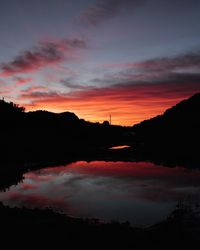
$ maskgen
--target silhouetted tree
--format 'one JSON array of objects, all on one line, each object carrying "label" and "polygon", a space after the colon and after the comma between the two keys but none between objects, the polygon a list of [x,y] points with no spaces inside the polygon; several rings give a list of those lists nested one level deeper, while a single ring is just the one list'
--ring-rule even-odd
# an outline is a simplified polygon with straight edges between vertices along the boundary
[{"label": "silhouetted tree", "polygon": [[17,112],[24,112],[25,110],[25,108],[20,106],[19,105],[12,102],[7,102],[3,99],[1,99],[0,102],[0,113],[4,113]]}]

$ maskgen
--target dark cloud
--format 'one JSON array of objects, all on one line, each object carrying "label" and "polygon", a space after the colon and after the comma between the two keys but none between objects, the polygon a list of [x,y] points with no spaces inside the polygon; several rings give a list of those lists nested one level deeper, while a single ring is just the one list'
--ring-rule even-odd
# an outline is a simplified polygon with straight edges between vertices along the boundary
[{"label": "dark cloud", "polygon": [[83,85],[79,84],[72,83],[71,80],[72,79],[64,79],[60,80],[60,83],[64,86],[71,89],[76,89],[79,90],[77,89],[81,90],[88,89],[88,86]]},{"label": "dark cloud", "polygon": [[69,80],[71,79],[62,79],[60,82],[62,85],[68,88],[75,89],[82,89],[85,87],[83,86],[84,85],[74,84]]},{"label": "dark cloud", "polygon": [[119,68],[119,72],[109,75],[105,75],[104,79],[92,79],[96,82],[103,83],[103,82],[107,83],[111,85],[119,83],[132,84],[132,83],[136,84],[147,83],[175,83],[173,84],[180,83],[200,83],[200,50],[195,52],[190,52],[170,57],[155,58],[153,59],[140,62],[136,63],[114,64],[108,65],[104,65],[104,67]]},{"label": "dark cloud", "polygon": [[25,99],[29,99],[29,98],[33,99],[54,98],[58,98],[59,100],[60,95],[55,91],[30,91],[28,89],[26,93],[26,91],[22,91],[21,98]]},{"label": "dark cloud", "polygon": [[96,3],[83,12],[81,14],[79,17],[79,21],[86,24],[94,26],[97,26],[106,20],[112,18],[118,14],[120,12],[125,9],[130,8],[134,8],[138,6],[145,1],[143,0],[98,0]]},{"label": "dark cloud", "polygon": [[149,60],[133,65],[133,67],[138,67],[143,70],[148,71],[170,71],[174,70],[190,68],[191,67],[195,67],[199,69],[200,69],[200,49],[199,51],[191,52],[171,57],[167,57],[157,58]]},{"label": "dark cloud", "polygon": [[11,62],[7,63],[1,65],[1,75],[6,76],[14,75],[17,73],[24,73],[34,71],[44,67],[52,64],[56,64],[65,60],[73,58],[73,53],[75,53],[75,49],[85,48],[85,46],[86,46],[84,41],[79,39],[63,39],[63,40],[56,42],[49,41],[45,42],[41,42],[38,46],[33,47],[31,50],[27,50],[23,52],[18,56],[14,58]]},{"label": "dark cloud", "polygon": [[88,103],[92,108],[97,104],[98,108],[102,105],[107,106],[111,105],[112,109],[113,109],[116,103],[119,107],[129,103],[131,107],[136,102],[143,105],[145,99],[145,103],[149,103],[160,100],[161,102],[168,99],[168,101],[177,99],[178,100],[184,98],[193,94],[200,91],[200,82],[180,82],[182,81],[176,83],[172,82],[167,84],[162,82],[152,83],[142,83],[138,84],[134,82],[130,83],[123,83],[101,88],[90,88],[81,91],[77,90],[70,92],[58,93],[54,91],[42,91],[36,90],[30,91],[29,89],[25,91],[21,92],[20,98],[32,100],[35,104],[39,103],[48,106],[48,103],[53,103],[57,105],[64,103],[68,104],[72,104],[72,103],[80,108],[82,107],[84,103]]},{"label": "dark cloud", "polygon": [[167,77],[166,75],[166,79],[163,79],[162,82],[165,83],[172,83],[179,84],[177,83],[182,84],[180,83],[185,84],[199,84],[200,87],[200,73],[186,73],[182,72],[184,73],[169,73]]}]

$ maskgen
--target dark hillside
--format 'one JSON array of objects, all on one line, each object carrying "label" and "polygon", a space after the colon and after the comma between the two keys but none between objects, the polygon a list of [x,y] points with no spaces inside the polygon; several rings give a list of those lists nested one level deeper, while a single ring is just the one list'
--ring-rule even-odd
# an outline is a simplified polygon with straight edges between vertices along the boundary
[{"label": "dark hillside", "polygon": [[142,152],[150,158],[154,157],[172,160],[178,159],[182,160],[186,162],[198,160],[199,154],[200,130],[200,93],[198,93],[186,100],[184,100],[171,108],[167,110],[161,115],[148,120],[146,120],[134,126],[133,128],[137,135],[137,151]]}]

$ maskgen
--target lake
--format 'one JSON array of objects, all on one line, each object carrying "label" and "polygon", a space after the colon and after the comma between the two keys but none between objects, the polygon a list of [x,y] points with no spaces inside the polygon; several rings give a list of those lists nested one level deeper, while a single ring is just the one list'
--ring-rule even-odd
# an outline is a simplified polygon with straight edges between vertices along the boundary
[{"label": "lake", "polygon": [[94,161],[90,162],[80,161],[63,166],[45,168],[40,170],[25,173],[23,181],[16,186],[12,186],[5,192],[0,193],[0,200],[6,205],[13,207],[43,208],[50,207],[57,211],[61,211],[67,214],[75,217],[90,218],[98,218],[102,220],[113,220],[122,222],[128,221],[134,226],[147,226],[161,221],[166,218],[175,207],[177,202],[188,197],[199,199],[200,189],[200,170],[188,170],[180,167],[170,168],[146,162],[116,162]]}]

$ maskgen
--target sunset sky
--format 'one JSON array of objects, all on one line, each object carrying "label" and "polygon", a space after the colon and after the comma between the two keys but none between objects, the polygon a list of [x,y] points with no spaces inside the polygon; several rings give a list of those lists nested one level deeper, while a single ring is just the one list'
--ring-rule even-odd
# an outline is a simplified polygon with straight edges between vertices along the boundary
[{"label": "sunset sky", "polygon": [[0,7],[0,96],[9,101],[13,101],[26,107],[26,111],[40,109],[56,112],[70,111],[75,113],[81,118],[94,122],[108,120],[111,113],[113,124],[130,125],[159,114],[181,100],[189,97],[200,90],[200,0],[78,0],[0,0]]}]

